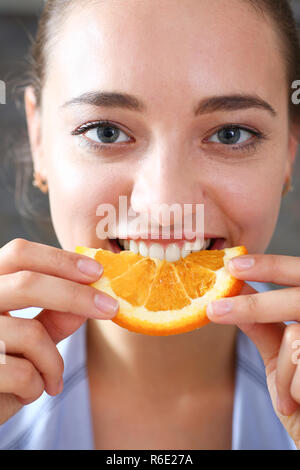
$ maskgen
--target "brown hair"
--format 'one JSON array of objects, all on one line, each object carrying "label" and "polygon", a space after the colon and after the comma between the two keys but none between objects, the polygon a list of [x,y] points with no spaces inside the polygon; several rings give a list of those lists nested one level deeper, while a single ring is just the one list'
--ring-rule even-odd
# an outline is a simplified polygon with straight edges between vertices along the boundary
[{"label": "brown hair", "polygon": [[[58,30],[58,22],[62,23],[63,19],[68,7],[72,0],[47,0],[40,18],[36,39],[33,43],[29,56],[31,84],[34,88],[38,104],[40,105],[43,86],[45,82],[47,59],[53,43],[53,31]],[[288,0],[243,0],[249,3],[257,10],[261,12],[264,16],[270,16],[277,28],[283,47],[282,52],[286,62],[287,70],[287,78],[289,90],[293,81],[300,78],[300,49],[298,32],[291,8]],[[294,105],[290,99],[290,116],[300,122],[300,108]]]},{"label": "brown hair", "polygon": [[[54,46],[59,28],[68,12],[68,7],[76,0],[47,0],[40,16],[36,38],[32,42],[30,50],[27,59],[26,79],[23,83],[22,90],[24,90],[26,86],[31,85],[34,89],[38,106],[41,106],[42,92],[47,72],[47,61]],[[283,56],[286,63],[288,97],[291,93],[291,86],[293,81],[300,78],[300,49],[298,33],[296,24],[289,1],[290,0],[243,0],[250,4],[265,17],[272,20],[275,27],[278,33]],[[23,177],[22,183],[19,180],[19,189],[16,194],[17,203],[23,215],[28,215],[28,210],[24,211],[24,207],[28,207],[24,193],[25,186]],[[289,115],[290,119],[293,123],[300,124],[300,107],[294,104],[290,98],[289,109]],[[31,158],[27,158],[26,162],[27,168],[26,174],[32,175],[32,163]]]}]

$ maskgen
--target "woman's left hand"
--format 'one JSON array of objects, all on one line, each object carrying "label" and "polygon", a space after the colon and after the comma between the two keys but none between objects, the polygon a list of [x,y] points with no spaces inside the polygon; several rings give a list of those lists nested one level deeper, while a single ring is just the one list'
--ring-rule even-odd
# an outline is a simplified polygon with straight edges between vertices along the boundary
[{"label": "woman's left hand", "polygon": [[[251,339],[258,349],[264,361],[268,387],[274,409],[277,415],[296,445],[300,449],[300,293],[300,258],[288,256],[264,254],[249,254],[234,258],[228,263],[227,268],[234,277],[247,281],[268,282],[291,287],[259,293],[246,284],[242,288],[241,295],[212,302],[207,309],[207,315],[211,321],[221,324],[235,324]],[[246,268],[245,260],[253,260],[251,264]],[[286,325],[282,322],[289,321],[299,322]],[[236,265],[240,260],[241,269]],[[226,309],[221,309],[222,304]]]}]

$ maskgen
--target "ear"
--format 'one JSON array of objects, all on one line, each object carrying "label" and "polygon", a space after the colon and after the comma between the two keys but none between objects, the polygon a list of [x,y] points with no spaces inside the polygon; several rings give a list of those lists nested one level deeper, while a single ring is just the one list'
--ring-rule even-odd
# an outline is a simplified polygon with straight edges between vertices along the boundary
[{"label": "ear", "polygon": [[24,98],[25,110],[27,122],[28,134],[29,138],[32,157],[34,166],[34,170],[40,174],[42,178],[46,180],[47,176],[45,171],[42,145],[41,124],[41,118],[40,111],[37,106],[36,98],[33,87],[29,86],[25,88]]},{"label": "ear", "polygon": [[288,156],[286,164],[285,179],[285,180],[289,177],[291,177],[293,169],[293,165],[296,157],[299,145],[300,137],[300,124],[296,123],[291,123],[290,126],[289,134],[288,147]]}]

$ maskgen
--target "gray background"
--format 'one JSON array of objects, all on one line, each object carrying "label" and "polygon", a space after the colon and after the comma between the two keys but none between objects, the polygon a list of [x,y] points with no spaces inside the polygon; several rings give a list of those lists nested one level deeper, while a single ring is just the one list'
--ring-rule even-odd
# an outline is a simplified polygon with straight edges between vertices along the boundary
[{"label": "gray background", "polygon": [[[35,241],[59,246],[51,225],[40,221],[38,225],[32,221],[20,216],[16,210],[14,196],[14,169],[11,156],[13,151],[14,141],[22,133],[26,135],[25,118],[23,108],[17,108],[11,93],[10,85],[7,86],[7,105],[0,105],[0,152],[1,156],[0,165],[1,178],[0,191],[0,247],[15,237],[23,237]],[[28,49],[30,35],[34,36],[36,30],[38,15],[43,4],[42,0],[0,0],[0,79],[10,83],[10,79],[20,73],[20,65]],[[267,251],[269,253],[282,254],[296,256],[300,256],[299,236],[300,232],[300,155],[298,155],[294,169],[293,179],[294,191],[283,198],[279,220],[272,240]],[[298,0],[291,2],[300,26],[300,4]],[[42,206],[47,208],[47,198],[38,194],[38,189],[33,197],[40,198]],[[7,138],[10,142],[7,149]]]}]

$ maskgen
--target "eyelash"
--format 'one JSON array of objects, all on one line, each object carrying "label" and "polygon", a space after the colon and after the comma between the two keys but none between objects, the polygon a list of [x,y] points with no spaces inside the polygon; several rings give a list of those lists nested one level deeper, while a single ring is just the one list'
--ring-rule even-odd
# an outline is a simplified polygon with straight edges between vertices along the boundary
[{"label": "eyelash", "polygon": [[[107,126],[115,128],[125,133],[125,131],[124,131],[115,124],[109,121],[103,120],[105,121],[100,121],[92,122],[84,124],[71,133],[71,135],[77,136],[82,134],[98,127],[103,127]],[[120,144],[101,144],[95,143],[86,139],[84,139],[84,144],[93,150],[98,150],[110,151],[114,149],[119,145],[122,145]],[[123,144],[128,144],[128,142],[124,142]]]},{"label": "eyelash", "polygon": [[220,144],[234,151],[244,151],[249,152],[253,150],[255,151],[258,145],[264,141],[267,140],[268,136],[262,132],[249,128],[249,127],[233,123],[229,123],[215,130],[213,134],[210,135],[210,137],[222,130],[227,129],[233,129],[231,128],[242,130],[248,132],[253,135],[251,140],[239,145],[232,145]]},{"label": "eyelash", "polygon": [[[267,136],[261,132],[251,129],[247,127],[232,123],[233,124],[227,124],[215,130],[213,134],[212,133],[210,137],[219,132],[220,130],[232,128],[236,129],[243,130],[250,133],[254,136],[250,141],[240,145],[228,145],[220,143],[219,145],[222,145],[234,151],[246,151],[256,150],[258,144],[267,139]],[[109,121],[101,121],[91,122],[84,124],[75,130],[71,132],[71,135],[78,136],[98,127],[102,127],[109,126],[115,128],[124,132],[124,131],[115,124]],[[84,144],[88,147],[93,150],[100,151],[98,150],[110,151],[116,148],[119,144],[100,144],[84,139]],[[128,144],[128,142],[124,142],[121,144]]]}]

